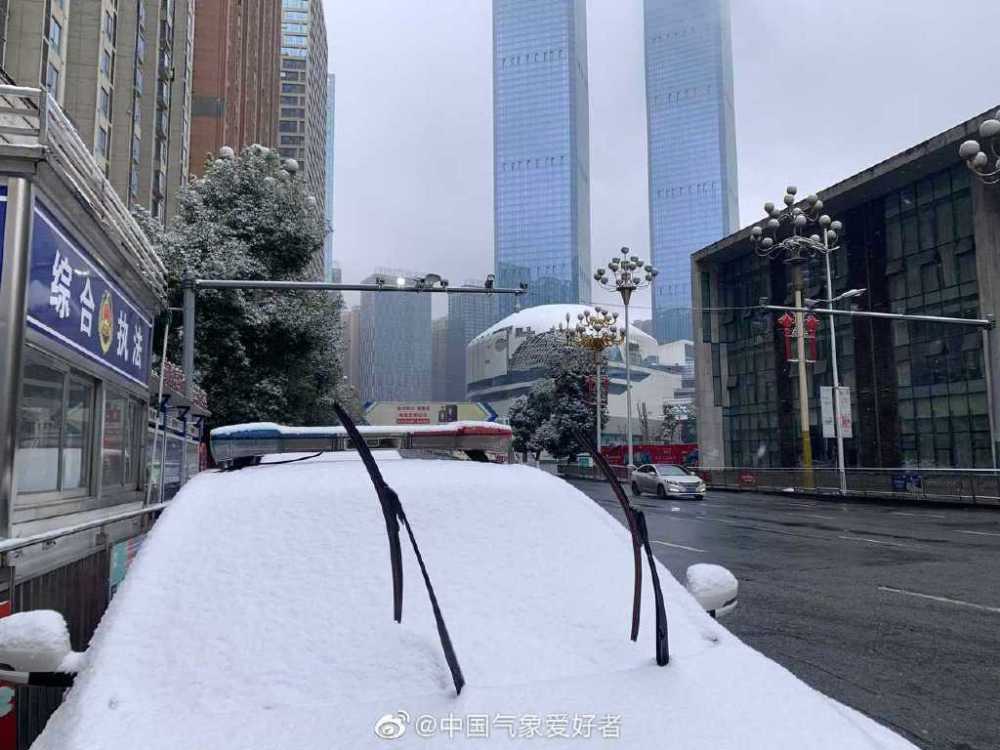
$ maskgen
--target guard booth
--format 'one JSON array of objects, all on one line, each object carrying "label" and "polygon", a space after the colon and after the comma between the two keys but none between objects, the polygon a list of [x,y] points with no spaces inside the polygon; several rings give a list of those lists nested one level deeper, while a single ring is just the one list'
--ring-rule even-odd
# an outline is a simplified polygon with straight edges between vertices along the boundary
[{"label": "guard booth", "polygon": [[[153,320],[161,311],[165,271],[146,238],[67,119],[45,92],[0,84],[0,450],[0,614],[47,607],[61,611],[69,623],[74,649],[84,649],[156,511],[145,492],[150,394],[149,384]],[[61,691],[51,689],[17,690],[14,710],[0,717],[0,747],[28,747],[60,700]]]}]

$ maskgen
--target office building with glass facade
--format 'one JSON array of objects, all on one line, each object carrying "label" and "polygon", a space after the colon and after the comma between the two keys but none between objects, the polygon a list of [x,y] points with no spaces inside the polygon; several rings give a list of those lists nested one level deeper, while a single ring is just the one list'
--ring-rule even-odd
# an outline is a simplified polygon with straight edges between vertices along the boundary
[{"label": "office building with glass facade", "polygon": [[[522,305],[588,302],[590,298],[589,145],[586,21],[585,0],[493,0],[494,187],[495,262],[497,282],[506,287],[527,281],[530,290]],[[506,296],[500,300],[500,315],[513,311],[514,300]]]},{"label": "office building with glass facade", "polygon": [[[448,320],[446,382],[443,399],[453,401],[463,401],[466,397],[466,349],[470,341],[491,326],[497,319],[497,298],[489,295],[471,294],[450,294],[448,298]],[[481,280],[467,279],[462,286],[477,286],[481,284]]]},{"label": "office building with glass facade", "polygon": [[[433,352],[431,306],[431,294],[383,292],[362,292],[358,326],[359,344],[361,397],[362,401],[429,401],[432,393],[432,358]],[[380,277],[388,285],[395,285],[398,279],[411,284],[416,277],[422,274],[396,269],[381,269],[364,280],[364,284],[374,284]]]},{"label": "office building with glass facade", "polygon": [[[863,310],[983,319],[1000,311],[1000,188],[981,184],[958,157],[958,144],[976,133],[983,114],[820,192],[825,212],[844,223],[839,249],[831,255],[834,296],[852,288],[867,290],[853,301]],[[844,439],[847,467],[992,467],[1000,398],[995,370],[999,340],[995,329],[985,333],[973,326],[867,318],[837,318],[836,325],[840,383],[850,389],[853,437]],[[793,300],[789,265],[757,256],[749,241],[749,227],[693,254],[691,269],[695,308],[739,308],[698,314],[694,322],[697,357],[696,390],[702,465],[710,466],[798,466],[801,461],[797,367],[786,362],[783,337],[773,316],[765,318],[752,310],[762,296],[781,306]],[[835,441],[823,437],[819,388],[832,385],[828,316],[820,316],[816,362],[808,367],[808,396],[812,447],[816,466],[836,465]],[[824,262],[821,258],[810,261],[804,269],[805,298],[827,299]],[[984,356],[984,338],[993,356]]]},{"label": "office building with glass facade", "polygon": [[650,243],[652,262],[660,271],[652,289],[654,334],[662,342],[692,337],[689,259],[692,252],[729,234],[738,225],[737,180],[729,0],[644,0],[645,67],[648,147]]}]

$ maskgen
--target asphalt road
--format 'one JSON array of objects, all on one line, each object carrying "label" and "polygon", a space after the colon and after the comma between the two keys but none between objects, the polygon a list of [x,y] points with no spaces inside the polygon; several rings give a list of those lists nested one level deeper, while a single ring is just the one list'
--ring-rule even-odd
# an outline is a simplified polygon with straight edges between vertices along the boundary
[{"label": "asphalt road", "polygon": [[[714,562],[728,567],[740,581],[739,607],[724,623],[733,633],[819,690],[870,715],[925,748],[957,750],[997,750],[1000,746],[1000,510],[915,507],[740,493],[710,492],[703,501],[662,501],[646,495],[636,501],[645,513],[655,554],[680,581],[692,562]],[[573,483],[621,520],[621,513],[608,484],[582,481]]]}]

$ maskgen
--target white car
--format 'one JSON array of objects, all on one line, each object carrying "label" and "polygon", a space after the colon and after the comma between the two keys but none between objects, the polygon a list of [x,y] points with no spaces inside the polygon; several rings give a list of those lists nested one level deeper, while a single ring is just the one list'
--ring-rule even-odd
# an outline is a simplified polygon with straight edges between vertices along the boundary
[{"label": "white car", "polygon": [[[442,641],[413,550],[404,539],[402,619],[395,623],[385,518],[365,467],[354,452],[329,453],[288,464],[289,456],[272,456],[239,470],[203,472],[184,487],[155,525],[96,632],[73,686],[33,750],[248,750],[322,750],[390,746],[415,748],[535,742],[542,746],[707,749],[912,750],[912,745],[875,721],[821,694],[729,633],[663,566],[658,564],[669,627],[670,661],[661,668],[654,659],[654,597],[645,571],[639,638],[629,640],[633,586],[632,542],[629,532],[600,506],[560,478],[532,468],[470,461],[407,459],[405,450],[375,450],[375,457],[387,483],[396,491],[416,537],[465,681],[459,694],[442,652]],[[710,610],[726,605],[727,574],[710,565],[691,574],[691,589]]]},{"label": "white car", "polygon": [[678,465],[670,464],[646,464],[633,471],[631,477],[631,486],[633,495],[639,496],[644,492],[655,495],[661,498],[675,497],[702,500],[706,491],[706,485],[703,479],[697,475]]}]

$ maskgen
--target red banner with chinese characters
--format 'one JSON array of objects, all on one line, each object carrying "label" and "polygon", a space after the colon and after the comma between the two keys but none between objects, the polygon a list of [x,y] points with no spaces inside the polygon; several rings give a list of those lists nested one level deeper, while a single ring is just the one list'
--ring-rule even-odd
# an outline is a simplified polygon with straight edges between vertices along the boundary
[{"label": "red banner with chinese characters", "polygon": [[[17,722],[14,686],[7,683],[0,682],[0,750],[12,750],[17,747]],[[13,612],[10,600],[0,601],[0,618],[8,616]]]}]

